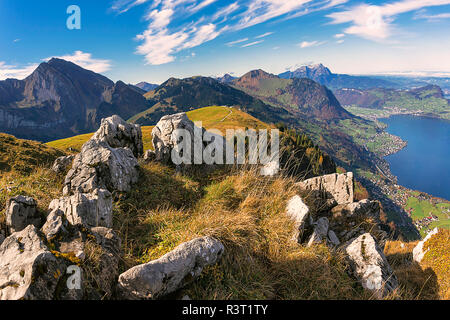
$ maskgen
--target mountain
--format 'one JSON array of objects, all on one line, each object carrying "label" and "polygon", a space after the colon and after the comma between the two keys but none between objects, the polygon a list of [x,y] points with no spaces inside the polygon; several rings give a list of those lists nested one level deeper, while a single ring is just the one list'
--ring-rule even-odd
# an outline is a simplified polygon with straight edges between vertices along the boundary
[{"label": "mountain", "polygon": [[218,81],[222,83],[229,83],[236,79],[236,77],[234,77],[229,74],[225,74],[224,76],[217,78]]},{"label": "mountain", "polygon": [[344,89],[336,90],[335,94],[339,101],[349,110],[354,113],[369,116],[373,115],[377,117],[389,116],[386,114],[405,113],[419,113],[446,119],[450,119],[449,100],[446,99],[443,91],[439,86],[433,85],[428,85],[423,87],[406,90],[398,90],[382,88],[378,88],[365,90],[353,89]]},{"label": "mountain", "polygon": [[364,76],[355,76],[343,74],[335,74],[330,71],[330,69],[321,64],[316,64],[318,65],[304,66],[294,71],[289,71],[279,74],[279,77],[284,79],[303,78],[308,78],[328,87],[333,90],[344,88],[351,88],[364,89],[380,87],[387,88],[398,88],[400,85],[392,81],[379,78]]},{"label": "mountain", "polygon": [[233,106],[241,109],[262,120],[270,123],[279,121],[289,116],[288,112],[268,105],[260,100],[247,94],[242,91],[222,83],[215,79],[206,77],[190,77],[192,78],[181,79],[171,78],[154,90],[149,92],[145,95],[151,107],[145,111],[133,117],[131,121],[144,125],[154,125],[164,115],[180,112],[184,112],[208,106]]},{"label": "mountain", "polygon": [[0,82],[0,125],[1,131],[23,138],[44,141],[53,140],[96,130],[102,118],[115,114],[127,119],[139,112],[148,108],[146,99],[134,88],[120,81],[116,83],[101,75],[82,68],[70,62],[54,58],[47,62],[41,63],[33,73],[23,80],[10,79]]},{"label": "mountain", "polygon": [[266,72],[262,70],[253,70],[232,82],[233,86],[274,106],[288,110],[307,118],[312,118],[320,120],[336,120],[348,119],[353,116],[342,108],[332,92],[325,87],[312,80],[303,78],[283,79],[275,75]]},{"label": "mountain", "polygon": [[135,85],[135,86],[142,90],[146,92],[148,92],[157,88],[158,86],[157,84],[153,84],[146,82],[141,82]]},{"label": "mountain", "polygon": [[318,82],[321,80],[331,76],[332,72],[326,67],[322,64],[316,64],[318,65],[304,66],[303,66],[296,70],[292,72],[288,71],[279,75],[280,78],[284,78],[288,79],[295,78],[308,78]]}]

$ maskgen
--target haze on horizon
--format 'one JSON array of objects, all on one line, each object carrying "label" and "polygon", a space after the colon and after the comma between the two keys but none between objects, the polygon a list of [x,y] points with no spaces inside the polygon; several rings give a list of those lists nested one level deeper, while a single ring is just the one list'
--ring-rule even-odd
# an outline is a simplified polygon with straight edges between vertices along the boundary
[{"label": "haze on horizon", "polygon": [[[142,81],[160,83],[171,77],[183,78],[196,75],[219,76],[228,73],[239,76],[252,69],[260,69],[277,74],[306,64],[322,63],[336,73],[359,74],[389,74],[450,76],[450,0],[402,0],[380,1],[346,0],[154,0],[75,1],[28,1],[25,7],[23,1],[4,0],[0,4],[0,79],[26,77],[42,62],[52,57],[59,57],[76,63],[83,67],[103,74],[112,79],[135,83]],[[81,9],[82,30],[66,29],[67,7],[76,3]]]}]

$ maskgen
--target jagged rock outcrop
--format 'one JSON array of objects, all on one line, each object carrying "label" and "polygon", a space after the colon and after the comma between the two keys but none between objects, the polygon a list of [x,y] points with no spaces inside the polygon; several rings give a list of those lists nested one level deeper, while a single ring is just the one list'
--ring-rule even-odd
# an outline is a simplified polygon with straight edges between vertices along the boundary
[{"label": "jagged rock outcrop", "polygon": [[192,240],[179,246],[159,259],[151,262],[134,267],[119,276],[119,283],[118,287],[123,297],[131,299],[155,299],[166,295],[176,291],[192,281],[198,277],[206,266],[212,265],[216,263],[222,255],[224,251],[224,247],[220,241],[210,237],[204,237]]},{"label": "jagged rock outcrop", "polygon": [[187,117],[186,113],[178,113],[178,114],[163,116],[152,131],[153,140],[152,140],[155,151],[156,160],[161,162],[168,163],[171,161],[171,153],[180,141],[180,137],[176,136],[176,130],[182,129],[187,131],[190,135],[190,150],[192,163],[202,163],[202,158],[192,158],[195,156],[194,145],[195,129],[199,130],[201,137],[203,136],[203,130],[200,128],[196,128],[193,122]]},{"label": "jagged rock outcrop", "polygon": [[300,244],[302,241],[303,235],[305,228],[311,224],[311,218],[309,214],[309,207],[305,204],[300,196],[296,195],[288,201],[286,210],[286,214],[292,219],[294,223],[295,229],[292,239]]},{"label": "jagged rock outcrop", "polygon": [[[50,213],[48,215],[45,223],[41,229],[48,241],[50,241],[58,236],[68,232],[68,222],[65,215],[65,211],[59,210],[59,200],[57,199],[52,201],[50,205],[50,210],[49,208]],[[53,209],[51,208],[56,207]]]},{"label": "jagged rock outcrop", "polygon": [[439,232],[439,228],[435,228],[421,241],[419,242],[413,250],[413,260],[418,263],[422,263],[421,262],[426,254],[429,251],[424,249],[426,243],[435,235]]},{"label": "jagged rock outcrop", "polygon": [[72,168],[68,173],[65,180],[64,195],[69,195],[77,192],[84,193],[88,193],[92,192],[96,189],[106,189],[110,191],[129,192],[133,184],[137,182],[138,178],[138,162],[132,150],[137,154],[142,154],[142,135],[140,126],[128,124],[118,117],[114,116],[107,119],[103,119],[101,127],[90,140],[83,145],[81,152],[75,157]]},{"label": "jagged rock outcrop", "polygon": [[75,156],[71,155],[67,156],[63,156],[56,159],[53,164],[52,169],[55,173],[60,174],[65,173],[72,165],[73,159],[74,161]]},{"label": "jagged rock outcrop", "polygon": [[137,158],[143,155],[143,148],[142,131],[140,125],[129,124],[117,115],[101,120],[101,125],[92,138],[93,140],[106,142],[111,148],[127,148],[131,150],[136,158]]},{"label": "jagged rock outcrop", "polygon": [[0,247],[0,300],[49,300],[53,299],[58,283],[65,273],[67,266],[65,261],[54,256],[49,250],[39,235],[37,230],[34,226],[30,225],[23,230],[13,234],[4,240]]},{"label": "jagged rock outcrop", "polygon": [[[142,134],[139,126],[129,125],[116,115],[107,119],[103,119],[101,127],[83,147],[81,153],[75,157],[73,167],[66,176],[65,197],[53,200],[49,206],[49,214],[41,232],[32,226],[10,236],[0,245],[0,299],[31,299],[35,300],[48,299],[101,299],[112,296],[118,274],[121,240],[112,229],[112,194],[106,188],[112,191],[128,191],[133,183],[137,181],[138,176],[136,156],[142,155]],[[12,221],[20,213],[20,223],[12,224],[17,228],[29,221],[34,215],[24,210],[37,207],[33,199],[19,198],[11,202]],[[72,288],[66,281],[73,270],[79,270],[80,288]],[[24,206],[17,209],[16,203]],[[81,261],[86,261],[80,267]]]},{"label": "jagged rock outcrop", "polygon": [[344,205],[353,203],[354,197],[353,172],[342,174],[333,174],[312,178],[298,183],[295,185],[302,190],[307,192],[309,197],[313,199],[318,210],[326,211],[338,205]]},{"label": "jagged rock outcrop", "polygon": [[352,274],[358,279],[364,288],[373,291],[376,298],[380,299],[385,297],[389,294],[394,292],[398,287],[398,282],[383,252],[380,248],[375,240],[370,233],[365,233],[357,238],[353,239],[346,243],[343,249],[345,251]]},{"label": "jagged rock outcrop", "polygon": [[[152,131],[154,151],[156,160],[165,163],[173,163],[177,166],[195,164],[195,165],[208,164],[223,164],[226,151],[226,141],[222,136],[208,132],[203,128],[196,127],[194,123],[187,117],[186,113],[180,113],[176,114],[163,116]],[[179,163],[173,159],[172,154],[173,149],[179,156]],[[211,155],[211,161],[205,161],[204,154]]]},{"label": "jagged rock outcrop", "polygon": [[37,209],[37,203],[33,198],[25,196],[19,195],[8,200],[6,210],[6,223],[11,233],[21,231],[31,224],[40,228],[41,218]]},{"label": "jagged rock outcrop", "polygon": [[[59,218],[62,213],[71,225],[82,225],[88,228],[101,227],[112,228],[112,196],[109,191],[101,189],[97,189],[88,194],[80,193],[75,193],[74,195],[53,200],[49,207],[50,215],[53,219],[46,221],[53,225],[55,221],[57,226],[62,226],[62,222]],[[57,228],[52,227],[50,233],[54,233]]]},{"label": "jagged rock outcrop", "polygon": [[5,236],[4,236],[2,231],[0,231],[0,246],[2,244],[5,239]]}]

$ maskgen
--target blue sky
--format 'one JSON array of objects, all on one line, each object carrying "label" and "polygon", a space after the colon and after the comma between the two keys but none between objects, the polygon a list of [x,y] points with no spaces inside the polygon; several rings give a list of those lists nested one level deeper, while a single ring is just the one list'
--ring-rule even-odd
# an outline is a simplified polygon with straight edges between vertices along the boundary
[{"label": "blue sky", "polygon": [[[252,69],[261,68],[269,72],[278,73],[306,64],[323,63],[337,73],[364,74],[412,74],[450,76],[450,0],[393,0],[389,1],[345,0],[98,0],[48,0],[34,1],[0,0],[0,80],[9,77],[24,78],[40,63],[51,57],[61,57],[116,80],[132,83],[143,81],[160,83],[171,77],[187,77],[197,75],[216,76],[228,73],[240,75]],[[81,10],[81,30],[69,30],[66,26],[68,5],[78,5]]]}]

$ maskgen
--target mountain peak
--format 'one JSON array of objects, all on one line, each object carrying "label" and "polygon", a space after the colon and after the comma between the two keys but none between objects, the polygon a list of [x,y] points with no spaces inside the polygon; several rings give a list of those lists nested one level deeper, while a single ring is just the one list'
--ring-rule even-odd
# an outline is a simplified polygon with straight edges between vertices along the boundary
[{"label": "mountain peak", "polygon": [[222,83],[230,83],[237,78],[227,73],[222,76],[223,77],[219,77],[216,79]]},{"label": "mountain peak", "polygon": [[135,85],[135,86],[146,92],[148,92],[153,90],[157,88],[159,86],[156,84],[154,84],[146,82],[141,82]]},{"label": "mountain peak", "polygon": [[311,77],[329,76],[333,74],[332,73],[329,68],[325,67],[323,64],[319,63],[320,64],[309,65],[300,67],[300,68],[293,72],[305,73],[306,77],[310,78]]},{"label": "mountain peak", "polygon": [[278,77],[265,71],[261,69],[256,69],[258,70],[253,70],[247,73],[243,76],[242,75],[241,79],[245,78],[256,79],[263,79],[274,78]]}]

